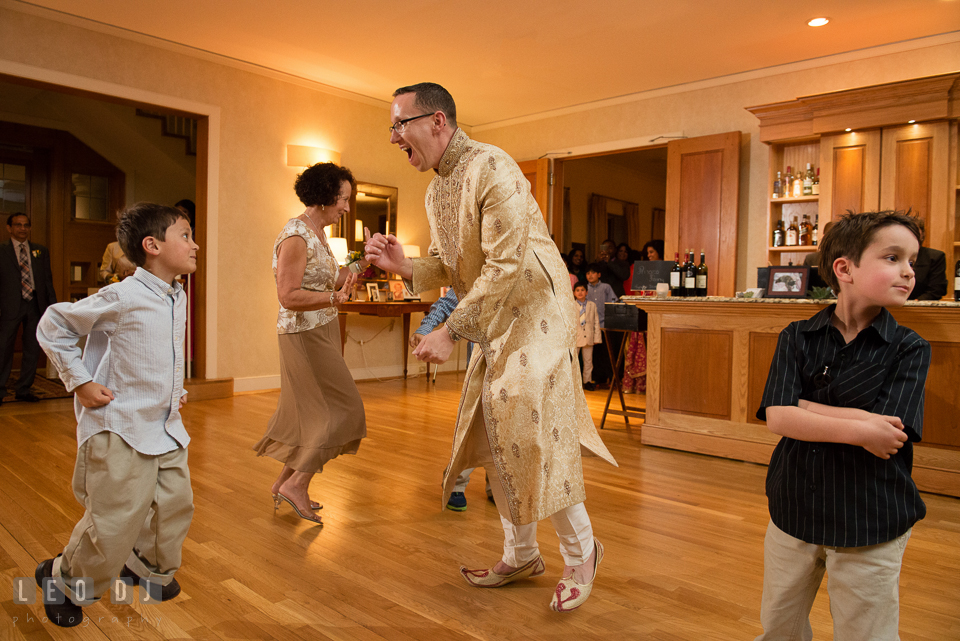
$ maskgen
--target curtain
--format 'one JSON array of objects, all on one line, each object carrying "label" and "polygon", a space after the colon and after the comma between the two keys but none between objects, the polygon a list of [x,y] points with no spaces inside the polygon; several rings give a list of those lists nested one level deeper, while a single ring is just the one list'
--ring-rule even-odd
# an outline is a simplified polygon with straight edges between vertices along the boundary
[{"label": "curtain", "polygon": [[596,258],[600,243],[607,238],[608,231],[607,208],[607,198],[596,194],[592,194],[590,202],[590,222],[588,244],[588,260],[593,262]]},{"label": "curtain", "polygon": [[627,241],[631,248],[638,251],[648,239],[643,239],[639,216],[639,205],[635,203],[623,202],[623,210],[626,221],[628,241]]}]

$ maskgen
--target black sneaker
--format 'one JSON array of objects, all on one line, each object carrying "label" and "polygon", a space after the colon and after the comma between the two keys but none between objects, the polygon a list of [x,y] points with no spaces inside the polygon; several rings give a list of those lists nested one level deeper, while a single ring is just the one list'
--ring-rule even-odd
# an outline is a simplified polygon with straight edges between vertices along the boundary
[{"label": "black sneaker", "polygon": [[[170,583],[161,587],[161,596],[160,601],[165,602],[174,598],[180,594],[181,588],[175,577]],[[141,577],[124,565],[123,569],[119,575],[123,578],[132,578],[139,584]]]},{"label": "black sneaker", "polygon": [[19,401],[31,403],[35,403],[40,402],[40,398],[33,394],[28,392],[23,394],[16,394],[15,399]]},{"label": "black sneaker", "polygon": [[[63,604],[47,603],[44,598],[44,608],[46,617],[54,624],[61,627],[74,627],[80,624],[83,619],[82,607],[76,605],[55,585],[51,588],[55,596],[63,597]],[[45,587],[45,583],[52,581],[52,567],[54,559],[48,559],[39,564],[35,572],[35,579],[43,594],[46,595],[48,591]]]},{"label": "black sneaker", "polygon": [[450,496],[446,507],[451,510],[458,511],[465,511],[467,508],[467,504],[464,492],[453,492]]},{"label": "black sneaker", "polygon": [[583,384],[583,389],[587,391],[594,391],[596,388],[596,384],[592,382],[588,382]]}]

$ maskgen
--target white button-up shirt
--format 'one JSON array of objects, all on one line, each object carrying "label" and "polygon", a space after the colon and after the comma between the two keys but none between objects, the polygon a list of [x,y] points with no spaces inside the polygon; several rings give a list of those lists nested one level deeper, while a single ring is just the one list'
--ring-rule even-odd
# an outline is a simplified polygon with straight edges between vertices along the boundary
[{"label": "white button-up shirt", "polygon": [[[37,333],[40,344],[57,369],[69,392],[92,379],[112,391],[115,399],[103,407],[85,408],[75,399],[78,446],[100,431],[110,431],[119,435],[138,452],[149,455],[159,455],[188,445],[190,439],[184,427],[179,410],[179,402],[183,395],[184,345],[186,314],[186,296],[179,283],[168,284],[142,268],[137,268],[135,274],[75,303],[59,303],[50,306],[41,319]],[[77,344],[80,337],[87,335],[87,342],[82,354]]]}]

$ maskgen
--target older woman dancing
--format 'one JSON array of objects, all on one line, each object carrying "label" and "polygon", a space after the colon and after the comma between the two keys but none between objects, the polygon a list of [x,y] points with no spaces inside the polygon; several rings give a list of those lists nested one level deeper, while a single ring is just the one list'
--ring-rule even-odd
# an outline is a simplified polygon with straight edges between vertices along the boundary
[{"label": "older woman dancing", "polygon": [[347,299],[357,277],[348,267],[339,268],[322,230],[349,210],[350,195],[355,182],[350,170],[331,163],[320,163],[306,169],[295,181],[295,192],[306,208],[301,215],[288,221],[274,244],[273,267],[280,306],[277,325],[279,337],[281,374],[281,391],[278,406],[263,437],[254,447],[258,454],[273,457],[285,465],[271,488],[277,510],[283,501],[291,505],[300,518],[317,523],[323,522],[313,511],[323,507],[309,499],[310,480],[330,460],[342,454],[355,454],[366,433],[364,408],[359,393],[342,356],[337,307]]}]

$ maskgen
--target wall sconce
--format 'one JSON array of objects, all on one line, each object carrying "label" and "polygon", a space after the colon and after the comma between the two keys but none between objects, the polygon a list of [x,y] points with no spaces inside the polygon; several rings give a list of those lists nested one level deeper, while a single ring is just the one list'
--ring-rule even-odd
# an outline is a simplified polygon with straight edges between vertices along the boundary
[{"label": "wall sconce", "polygon": [[402,247],[405,257],[410,258],[418,258],[421,256],[420,251],[420,246],[416,245],[402,245]]},{"label": "wall sconce", "polygon": [[339,265],[343,265],[345,263],[348,252],[346,239],[341,237],[331,237],[327,240],[334,257]]},{"label": "wall sconce", "polygon": [[308,167],[321,162],[331,162],[339,165],[341,161],[341,153],[336,151],[315,147],[296,145],[287,145],[287,166],[292,167]]}]

